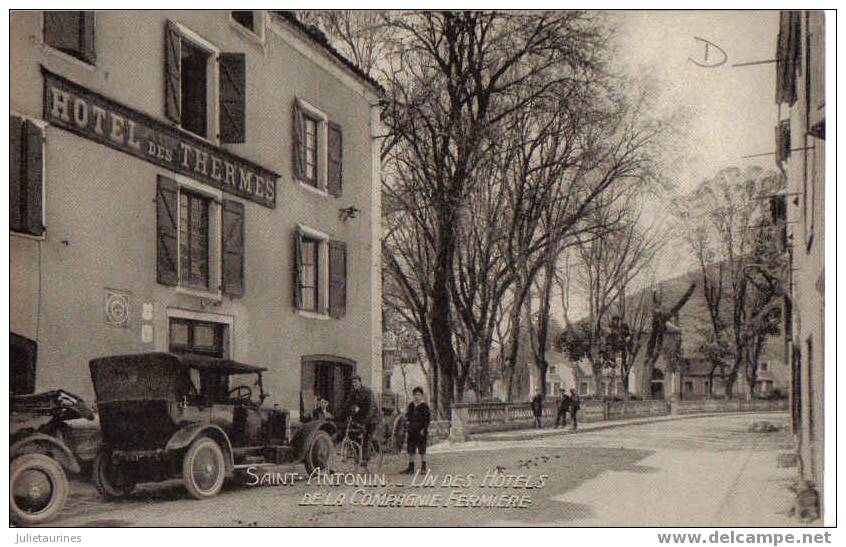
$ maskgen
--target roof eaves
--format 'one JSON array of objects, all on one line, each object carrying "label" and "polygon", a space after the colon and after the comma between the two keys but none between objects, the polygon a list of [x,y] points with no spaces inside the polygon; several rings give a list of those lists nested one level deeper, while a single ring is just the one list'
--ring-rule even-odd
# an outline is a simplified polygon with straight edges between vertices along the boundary
[{"label": "roof eaves", "polygon": [[378,95],[385,95],[385,90],[381,84],[334,48],[323,31],[314,25],[307,25],[300,21],[295,14],[290,11],[284,10],[271,10],[271,14],[307,36],[311,41],[323,49],[332,56],[357,77],[370,85]]}]

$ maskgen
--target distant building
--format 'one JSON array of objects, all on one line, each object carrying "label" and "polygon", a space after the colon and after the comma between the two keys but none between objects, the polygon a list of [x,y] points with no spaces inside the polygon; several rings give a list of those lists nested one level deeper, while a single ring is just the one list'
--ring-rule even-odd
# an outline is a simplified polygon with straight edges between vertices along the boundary
[{"label": "distant building", "polygon": [[777,142],[776,163],[787,175],[787,191],[781,202],[783,206],[774,205],[774,212],[783,207],[786,229],[785,245],[791,264],[786,284],[790,297],[785,299],[785,346],[789,350],[792,381],[791,408],[793,432],[798,440],[801,477],[810,482],[819,490],[822,509],[824,434],[823,420],[824,400],[824,241],[825,120],[825,15],[822,11],[782,11],[778,39],[776,74],[776,100],[781,115],[776,127]]}]

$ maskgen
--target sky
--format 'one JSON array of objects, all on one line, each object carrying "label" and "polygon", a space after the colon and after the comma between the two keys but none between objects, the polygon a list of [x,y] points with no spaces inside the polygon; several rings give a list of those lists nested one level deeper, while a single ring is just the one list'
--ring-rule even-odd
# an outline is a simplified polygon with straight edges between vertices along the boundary
[{"label": "sky", "polygon": [[[681,119],[672,166],[674,172],[663,174],[673,182],[677,194],[683,195],[724,167],[760,165],[766,168],[775,167],[773,155],[746,159],[741,157],[774,151],[774,127],[779,116],[774,100],[775,63],[733,68],[732,64],[774,59],[779,19],[779,11],[627,11],[608,13],[610,21],[616,28],[614,67],[634,77],[651,79],[656,89],[655,105],[659,114],[681,113]],[[670,241],[657,261],[653,274],[655,281],[675,277],[697,267],[683,241]],[[704,63],[704,43],[694,37],[704,38],[720,47],[726,54],[726,63],[714,68],[702,68],[689,59]],[[571,290],[571,320],[587,313],[586,308],[574,286]],[[646,209],[652,213],[646,224],[667,215],[664,203],[656,199],[647,204]],[[709,50],[709,60],[713,63],[723,57],[714,49]],[[560,317],[561,307],[555,302],[555,314]]]},{"label": "sky", "polygon": [[[610,13],[611,20],[618,26],[616,61],[624,71],[653,77],[659,94],[657,98],[659,107],[669,112],[677,108],[684,112],[686,121],[679,145],[685,152],[685,164],[676,181],[680,191],[688,190],[704,178],[729,165],[745,166],[756,163],[773,166],[772,156],[743,160],[742,156],[774,151],[774,128],[778,114],[774,100],[775,68],[774,63],[735,68],[731,64],[774,59],[778,26],[778,11],[757,12],[749,11],[631,11]],[[701,68],[689,59],[703,61],[705,45],[693,37],[709,40],[724,50],[727,57],[726,63],[716,68]],[[712,47],[708,55],[711,62],[721,57]]]}]

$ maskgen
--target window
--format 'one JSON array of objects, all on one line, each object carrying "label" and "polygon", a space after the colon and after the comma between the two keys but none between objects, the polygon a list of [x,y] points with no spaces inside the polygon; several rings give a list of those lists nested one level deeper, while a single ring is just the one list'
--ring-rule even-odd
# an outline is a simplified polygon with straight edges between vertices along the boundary
[{"label": "window", "polygon": [[588,391],[588,386],[586,382],[581,382],[579,385],[579,394],[582,395],[587,395]]},{"label": "window", "polygon": [[57,50],[74,57],[89,64],[95,64],[94,17],[94,11],[45,11],[43,18],[43,39],[45,44]]},{"label": "window", "polygon": [[176,286],[182,291],[206,298],[220,299],[222,293],[237,298],[244,295],[245,219],[243,203],[222,198],[221,192],[204,186],[181,176],[178,181],[159,175],[157,187],[157,281],[163,285]]},{"label": "window", "polygon": [[226,324],[178,318],[170,318],[170,330],[169,351],[176,353],[192,353],[221,358],[224,356],[224,331]]},{"label": "window", "polygon": [[318,155],[318,139],[317,134],[319,122],[315,119],[305,115],[304,120],[305,133],[304,144],[304,156],[305,166],[304,179],[313,186],[317,186],[317,175],[318,165],[317,161]]},{"label": "window", "polygon": [[255,23],[256,25],[255,17],[255,13],[250,10],[246,10],[242,11],[232,11],[231,13],[232,19],[245,28],[255,33]]},{"label": "window", "polygon": [[759,372],[768,372],[768,363],[766,362],[761,362],[759,365]]},{"label": "window", "polygon": [[320,267],[319,253],[320,241],[309,238],[303,238],[302,243],[302,264],[303,274],[300,285],[302,304],[302,309],[312,311],[320,311],[319,306],[319,265]]},{"label": "window", "polygon": [[9,163],[10,205],[10,231],[40,237],[44,232],[44,222],[43,145],[44,141],[43,128],[32,121],[12,114],[10,118],[10,159]]},{"label": "window", "polygon": [[209,289],[209,199],[194,193],[183,190],[180,193],[179,243],[180,249],[180,278],[183,284],[192,287]]},{"label": "window", "polygon": [[213,142],[244,143],[246,135],[245,119],[246,97],[246,56],[242,53],[221,53],[218,48],[184,26],[169,20],[166,26],[165,75],[165,113],[168,119],[187,131]]},{"label": "window", "polygon": [[686,381],[684,385],[686,394],[687,393],[693,393],[694,389],[694,386],[692,381]]},{"label": "window", "polygon": [[312,187],[336,197],[342,195],[343,172],[343,134],[341,126],[329,120],[326,114],[301,99],[295,99],[293,111],[293,164],[294,177],[308,187]]},{"label": "window", "polygon": [[265,32],[265,10],[239,10],[229,12],[230,19],[233,27],[243,35],[255,42],[263,45]]},{"label": "window", "polygon": [[295,231],[294,252],[294,302],[296,310],[327,316],[339,319],[346,315],[347,259],[346,243],[338,241],[330,240],[327,235],[312,229],[301,226]]},{"label": "window", "polygon": [[181,77],[180,81],[181,101],[181,118],[180,123],[183,128],[201,136],[207,136],[208,112],[208,91],[208,67],[211,54],[183,38],[181,45]]}]

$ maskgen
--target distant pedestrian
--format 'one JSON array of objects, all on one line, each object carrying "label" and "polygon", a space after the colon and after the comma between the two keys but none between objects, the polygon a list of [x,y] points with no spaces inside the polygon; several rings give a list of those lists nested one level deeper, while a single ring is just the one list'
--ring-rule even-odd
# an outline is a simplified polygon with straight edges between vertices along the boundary
[{"label": "distant pedestrian", "polygon": [[578,425],[577,418],[577,414],[580,409],[580,398],[574,387],[572,388],[570,390],[570,398],[571,400],[570,407],[572,422],[572,430],[577,430]]},{"label": "distant pedestrian", "polygon": [[427,470],[426,452],[428,437],[428,427],[431,421],[431,413],[428,405],[424,400],[424,393],[422,388],[418,386],[413,389],[413,401],[409,403],[406,413],[408,466],[402,474],[414,474],[414,456],[416,451],[420,456],[420,472],[425,474]]},{"label": "distant pedestrian", "polygon": [[531,402],[535,423],[535,427],[542,430],[542,417],[544,402],[543,390],[538,389],[536,394],[533,398]]},{"label": "distant pedestrian", "polygon": [[567,427],[567,415],[570,411],[570,407],[572,400],[564,389],[558,403],[556,422],[556,427]]}]

